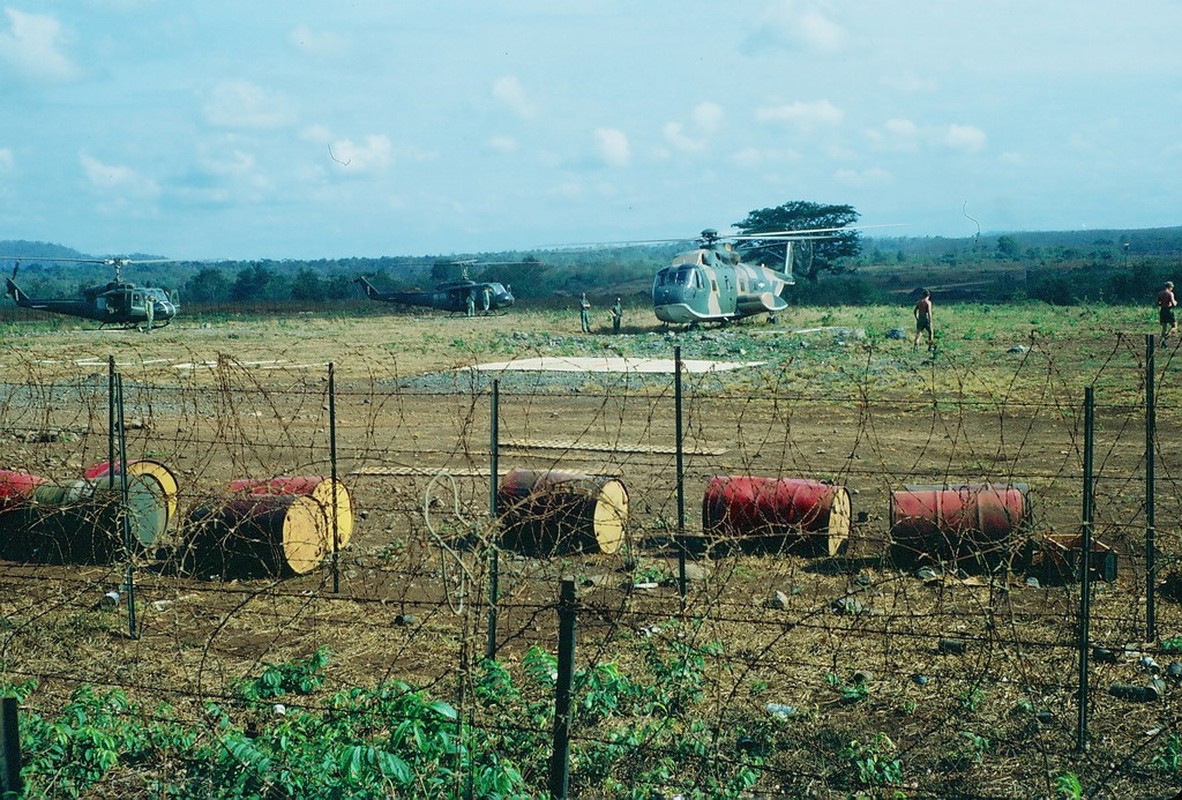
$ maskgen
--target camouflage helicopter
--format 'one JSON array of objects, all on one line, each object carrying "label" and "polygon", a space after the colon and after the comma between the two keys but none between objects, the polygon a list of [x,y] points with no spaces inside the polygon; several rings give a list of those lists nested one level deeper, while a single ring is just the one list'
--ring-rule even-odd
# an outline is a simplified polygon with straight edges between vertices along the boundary
[{"label": "camouflage helicopter", "polygon": [[522,262],[490,262],[460,261],[447,263],[461,267],[462,275],[461,280],[438,283],[432,290],[418,290],[381,292],[363,276],[355,280],[362,288],[366,296],[373,300],[404,305],[426,307],[456,313],[478,313],[486,314],[513,306],[515,299],[510,288],[499,282],[489,281],[474,281],[468,278],[468,268],[478,263],[502,265],[526,263]]},{"label": "camouflage helicopter", "polygon": [[6,291],[20,307],[98,321],[101,327],[111,326],[148,331],[168,325],[178,313],[179,305],[174,297],[162,288],[137,286],[122,279],[122,267],[132,263],[162,263],[164,259],[142,261],[119,258],[94,259],[72,258],[46,258],[38,260],[101,264],[114,267],[114,279],[106,284],[82,289],[80,298],[74,299],[29,297],[15,282],[20,263],[16,261],[12,274],[6,281]]},{"label": "camouflage helicopter", "polygon": [[[697,248],[676,255],[668,266],[658,271],[652,286],[653,310],[658,319],[668,324],[726,323],[766,312],[771,317],[787,308],[788,303],[781,295],[784,288],[796,284],[792,272],[795,243],[826,238],[852,228],[842,227],[732,235],[721,235],[714,229],[704,229],[696,241]],[[769,249],[776,251],[776,260],[783,266],[771,266],[763,261],[752,263],[743,258]],[[749,243],[743,253],[735,246]],[[784,247],[782,262],[779,256],[779,247]]]}]

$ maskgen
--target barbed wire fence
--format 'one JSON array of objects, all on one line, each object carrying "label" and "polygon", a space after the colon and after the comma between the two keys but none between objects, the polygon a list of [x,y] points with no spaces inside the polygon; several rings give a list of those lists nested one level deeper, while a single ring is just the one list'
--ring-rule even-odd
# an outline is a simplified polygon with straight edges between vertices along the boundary
[{"label": "barbed wire fence", "polygon": [[[717,372],[562,376],[463,369],[427,378],[372,371],[337,380],[332,366],[220,358],[156,365],[128,356],[63,364],[22,363],[25,379],[0,386],[0,419],[12,475],[30,476],[0,499],[4,623],[0,631],[0,667],[9,683],[35,678],[41,687],[25,707],[49,714],[78,686],[114,687],[144,698],[165,698],[201,726],[205,702],[240,702],[234,687],[270,666],[331,649],[328,684],[339,689],[403,681],[454,704],[458,729],[548,745],[544,775],[527,775],[535,787],[592,796],[606,769],[640,776],[672,796],[729,769],[751,769],[750,796],[804,796],[881,781],[919,793],[1002,797],[1052,791],[1055,774],[1079,774],[1097,796],[1176,789],[1177,775],[1154,761],[1181,737],[1165,643],[1182,625],[1175,595],[1178,527],[1146,519],[1176,520],[1181,506],[1174,350],[1156,352],[1153,342],[1115,335],[1085,375],[1035,342],[1015,356],[1008,385],[984,383],[970,364],[945,355],[900,366],[872,344],[828,364],[789,355],[774,369],[747,372],[738,382]],[[809,480],[849,492],[846,524],[833,532],[715,526],[702,516],[712,479]],[[1004,509],[1000,531],[903,535],[896,521],[896,494],[951,491],[978,497],[981,487],[1021,487],[1022,512]],[[540,650],[567,658],[540,686],[559,695],[557,716],[513,715],[481,694],[488,658],[522,671]],[[595,677],[607,664],[664,682],[666,708],[647,708],[645,725],[628,730],[595,702]],[[169,498],[132,496],[111,477],[140,461],[176,479]],[[336,487],[310,507],[292,476],[336,477],[347,488],[348,532],[342,532]],[[542,488],[572,480],[577,503],[547,499]],[[1091,503],[1095,550],[1080,547],[1085,501]],[[1093,441],[1085,438],[1084,385],[1095,393]],[[1094,561],[1086,597],[1077,564],[1085,550]],[[665,758],[684,764],[661,778],[644,765]],[[288,707],[330,712],[311,697],[284,699]],[[897,760],[901,773],[853,773]],[[573,681],[564,715],[560,688],[563,669]],[[592,760],[590,752],[611,752],[610,767]]]}]

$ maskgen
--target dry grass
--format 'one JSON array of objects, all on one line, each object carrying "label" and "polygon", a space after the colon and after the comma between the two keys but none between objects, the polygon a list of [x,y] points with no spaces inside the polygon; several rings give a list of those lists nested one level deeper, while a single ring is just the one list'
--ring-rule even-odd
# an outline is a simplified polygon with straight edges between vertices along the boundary
[{"label": "dry grass", "polygon": [[[1017,574],[920,580],[887,556],[890,492],[903,484],[988,479],[1030,482],[1039,532],[1079,529],[1082,388],[1096,385],[1099,397],[1098,534],[1121,554],[1119,582],[1096,590],[1093,639],[1119,649],[1144,637],[1141,376],[1147,315],[1143,311],[1033,307],[963,308],[937,316],[941,349],[933,359],[884,334],[907,319],[897,308],[806,310],[781,318],[779,325],[667,335],[641,326],[642,310],[630,313],[628,336],[577,335],[578,316],[520,312],[488,318],[400,315],[338,319],[183,321],[153,334],[20,330],[0,354],[7,381],[24,386],[61,382],[100,387],[90,405],[44,396],[46,409],[4,405],[11,466],[62,478],[105,456],[105,361],[114,355],[143,428],[132,431],[131,452],[151,453],[182,475],[188,504],[234,477],[327,470],[327,363],[335,364],[340,465],[361,516],[334,583],[330,570],[281,581],[202,581],[139,565],[140,637],[132,640],[119,613],[91,611],[92,601],[121,580],[122,568],[2,564],[4,624],[0,662],[10,677],[39,676],[46,708],[77,682],[118,685],[192,709],[258,669],[330,645],[335,687],[406,678],[454,696],[457,666],[483,653],[486,562],[462,543],[489,536],[487,481],[473,476],[489,466],[488,395],[423,393],[398,388],[409,377],[520,355],[667,355],[679,344],[685,356],[769,361],[768,368],[687,387],[687,528],[696,533],[700,489],[711,474],[766,474],[833,479],[855,490],[851,550],[838,560],[742,551],[701,560],[687,598],[686,623],[675,586],[633,590],[637,577],[675,577],[678,566],[666,538],[676,527],[671,386],[660,381],[603,392],[502,390],[501,438],[604,443],[605,450],[506,449],[500,466],[553,466],[623,476],[632,497],[632,547],[620,554],[502,561],[498,656],[513,664],[531,644],[554,649],[557,580],[565,574],[581,581],[580,659],[633,663],[645,630],[656,624],[698,643],[722,642],[724,656],[710,664],[710,689],[719,728],[761,730],[765,702],[786,702],[806,712],[772,736],[778,745],[762,790],[792,796],[829,796],[839,747],[885,731],[900,748],[907,796],[1027,797],[1053,794],[1053,777],[1071,771],[1104,796],[1164,796],[1176,779],[1149,764],[1178,725],[1173,688],[1161,704],[1131,704],[1103,694],[1113,681],[1144,682],[1133,657],[1093,668],[1092,746],[1086,756],[1074,753],[1077,587],[1030,588]],[[1177,410],[1171,348],[1159,353],[1160,401],[1159,544],[1165,556],[1178,553]],[[851,703],[836,689],[860,669],[873,675],[867,697]],[[1163,639],[1182,628],[1178,605],[1164,598],[1157,606]],[[38,443],[24,434],[35,428],[74,431],[73,437]],[[788,333],[816,327],[863,328],[870,336]],[[940,638],[967,641],[963,655],[940,652]],[[864,613],[839,614],[833,603],[856,598]],[[765,606],[778,589],[789,599],[783,609]]]}]

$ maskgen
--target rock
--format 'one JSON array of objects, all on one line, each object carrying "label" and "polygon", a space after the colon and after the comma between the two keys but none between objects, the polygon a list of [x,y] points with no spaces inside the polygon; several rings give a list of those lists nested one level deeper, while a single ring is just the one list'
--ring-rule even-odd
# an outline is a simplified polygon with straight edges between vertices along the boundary
[{"label": "rock", "polygon": [[855,616],[867,613],[864,605],[857,599],[853,597],[842,597],[833,601],[830,606],[831,610],[840,615],[848,615]]},{"label": "rock", "polygon": [[892,340],[906,340],[908,337],[906,331],[901,328],[892,328],[887,332],[886,337]]},{"label": "rock", "polygon": [[1017,344],[1010,347],[1007,352],[1017,354],[1023,354],[1028,352],[1030,348],[1025,345]]},{"label": "rock", "polygon": [[787,594],[782,591],[777,590],[771,598],[767,602],[765,607],[778,610],[786,610],[789,605],[789,598]]}]

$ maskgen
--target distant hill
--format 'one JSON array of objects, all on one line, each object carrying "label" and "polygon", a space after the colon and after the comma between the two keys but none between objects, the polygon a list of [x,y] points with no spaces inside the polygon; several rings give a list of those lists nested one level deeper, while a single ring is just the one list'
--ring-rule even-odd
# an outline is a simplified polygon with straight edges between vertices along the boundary
[{"label": "distant hill", "polygon": [[27,240],[0,240],[0,257],[7,258],[33,259],[40,258],[46,259],[53,258],[89,258],[94,257],[65,246],[53,243]]}]

